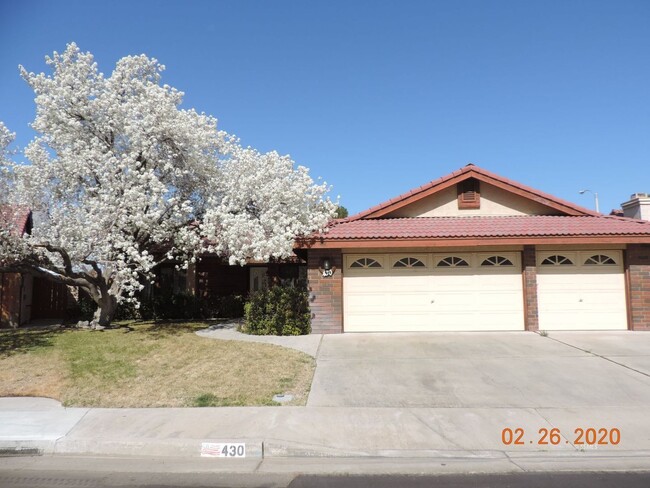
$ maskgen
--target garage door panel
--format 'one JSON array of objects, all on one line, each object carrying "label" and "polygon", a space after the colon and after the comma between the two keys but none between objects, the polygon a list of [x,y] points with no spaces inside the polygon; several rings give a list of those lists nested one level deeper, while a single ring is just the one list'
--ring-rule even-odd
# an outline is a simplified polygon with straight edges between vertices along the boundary
[{"label": "garage door panel", "polygon": [[574,324],[583,321],[581,311],[577,309],[571,310],[565,310],[561,312],[552,311],[552,310],[544,312],[540,308],[539,325],[540,330],[573,330]]},{"label": "garage door panel", "polygon": [[430,308],[430,293],[409,293],[402,290],[399,292],[394,293],[389,296],[389,305],[393,313],[408,313],[415,310],[428,312]]},{"label": "garage door panel", "polygon": [[386,280],[388,288],[403,295],[409,293],[422,293],[428,291],[429,287],[430,276],[400,276],[389,279],[391,280]]},{"label": "garage door panel", "polygon": [[[513,302],[518,303],[522,299],[520,293],[514,292],[510,294],[494,295],[496,294],[486,294],[480,298],[484,301],[481,306],[481,311],[484,313],[493,313],[497,312],[502,313],[507,313],[509,312],[514,313],[512,304]],[[517,315],[521,311],[518,307],[516,311]]]},{"label": "garage door panel", "polygon": [[540,310],[550,310],[570,307],[570,305],[575,305],[577,308],[580,298],[580,297],[576,290],[568,287],[563,287],[553,286],[552,282],[544,286],[538,285],[538,306]]},{"label": "garage door panel", "polygon": [[373,293],[362,294],[358,293],[347,297],[345,306],[350,312],[379,314],[389,310],[390,296]]},{"label": "garage door panel", "polygon": [[585,279],[581,281],[579,290],[589,290],[595,292],[601,291],[606,292],[619,291],[624,290],[624,284],[625,282],[622,270],[616,274],[591,274],[585,275]]},{"label": "garage door panel", "polygon": [[519,312],[516,313],[500,310],[494,313],[484,311],[479,315],[475,321],[473,330],[491,331],[496,330],[523,330],[523,326],[521,324],[521,316]]},{"label": "garage door panel", "polygon": [[384,314],[379,313],[375,314],[371,313],[367,313],[363,314],[346,314],[346,322],[348,322],[351,329],[359,332],[382,331],[388,331],[381,328],[385,325]]},{"label": "garage door panel", "polygon": [[346,330],[352,330],[358,332],[390,332],[395,331],[394,324],[399,322],[400,326],[400,331],[427,331],[427,320],[428,314],[423,315],[415,313],[405,314],[388,314],[388,321],[385,314],[379,314],[365,313],[363,314],[346,314]]}]

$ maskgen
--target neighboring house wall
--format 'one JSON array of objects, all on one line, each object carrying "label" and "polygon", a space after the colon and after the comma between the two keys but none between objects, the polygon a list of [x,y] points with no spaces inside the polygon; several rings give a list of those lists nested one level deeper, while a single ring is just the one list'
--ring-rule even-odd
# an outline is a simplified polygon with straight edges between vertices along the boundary
[{"label": "neighboring house wall", "polygon": [[32,315],[33,287],[34,278],[30,275],[22,275],[22,286],[21,309],[21,325],[28,323],[31,319]]},{"label": "neighboring house wall", "polygon": [[480,209],[458,209],[458,196],[456,186],[453,186],[391,213],[385,217],[423,217],[493,215],[550,215],[558,213],[541,204],[513,194],[508,194],[492,185],[481,182],[480,187]]},{"label": "neighboring house wall", "polygon": [[208,299],[213,296],[244,295],[248,294],[249,284],[249,272],[248,267],[236,266],[230,266],[214,259],[204,259],[197,264],[196,269],[197,280],[196,285],[197,296]]},{"label": "neighboring house wall", "polygon": [[0,273],[0,328],[17,328],[21,323],[21,294],[22,276],[18,273]]},{"label": "neighboring house wall", "polygon": [[71,293],[66,285],[50,281],[36,276],[33,280],[32,303],[30,320],[51,319],[57,319],[62,320],[67,318],[67,312],[70,306],[71,298]]},{"label": "neighboring house wall", "polygon": [[189,265],[187,270],[181,269],[176,269],[176,264],[166,263],[158,266],[155,271],[156,276],[154,285],[148,286],[145,295],[150,298],[154,296],[169,295],[176,293],[187,293],[208,300],[213,297],[222,297],[232,295],[245,296],[255,290],[253,284],[253,277],[257,278],[258,289],[277,283],[294,283],[306,281],[306,265],[295,259],[290,262],[274,263],[253,263],[243,266],[226,264],[222,259],[212,256],[208,256],[201,259],[198,263]]}]

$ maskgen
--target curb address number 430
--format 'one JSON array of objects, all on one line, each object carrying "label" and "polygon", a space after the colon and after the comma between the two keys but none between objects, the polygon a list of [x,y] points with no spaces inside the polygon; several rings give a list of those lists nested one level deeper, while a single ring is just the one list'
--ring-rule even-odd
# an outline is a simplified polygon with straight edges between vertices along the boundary
[{"label": "curb address number 430", "polygon": [[201,457],[236,458],[241,458],[246,457],[246,448],[245,443],[203,443],[201,449]]}]

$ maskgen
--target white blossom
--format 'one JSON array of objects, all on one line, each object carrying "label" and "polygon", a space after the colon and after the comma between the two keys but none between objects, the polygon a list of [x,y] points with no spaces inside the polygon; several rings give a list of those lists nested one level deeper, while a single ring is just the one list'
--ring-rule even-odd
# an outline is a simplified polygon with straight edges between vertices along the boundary
[{"label": "white blossom", "polygon": [[[164,66],[146,55],[122,57],[109,77],[100,73],[91,53],[84,53],[73,43],[64,52],[45,59],[52,73],[33,74],[20,67],[21,74],[35,92],[36,116],[32,126],[39,135],[25,148],[24,154],[30,164],[12,164],[3,149],[3,171],[16,177],[11,192],[16,203],[29,206],[38,217],[32,235],[22,237],[19,247],[0,246],[0,268],[10,262],[22,268],[33,262],[32,271],[85,289],[99,305],[96,323],[108,323],[119,300],[134,300],[143,280],[150,280],[153,267],[164,259],[180,260],[184,267],[209,245],[209,250],[227,258],[232,263],[244,264],[247,260],[289,257],[295,238],[323,228],[334,213],[335,204],[326,199],[327,184],[315,185],[304,166],[295,167],[291,158],[272,152],[264,155],[250,148],[241,148],[237,139],[218,129],[214,117],[180,108],[184,93],[160,82]],[[0,124],[0,148],[6,148],[12,137],[4,126]]]}]

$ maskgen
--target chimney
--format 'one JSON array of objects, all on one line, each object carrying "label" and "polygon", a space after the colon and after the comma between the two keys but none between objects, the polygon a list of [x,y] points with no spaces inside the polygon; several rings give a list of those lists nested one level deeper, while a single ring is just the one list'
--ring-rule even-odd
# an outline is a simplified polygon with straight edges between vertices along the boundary
[{"label": "chimney", "polygon": [[625,217],[637,219],[650,220],[650,194],[646,193],[635,193],[631,195],[630,200],[629,200],[621,204],[623,211]]}]

